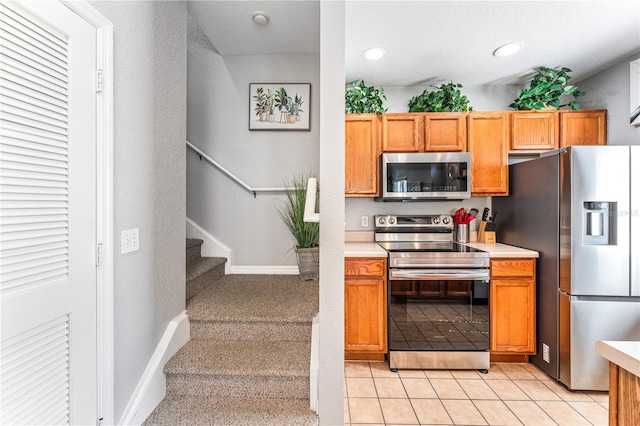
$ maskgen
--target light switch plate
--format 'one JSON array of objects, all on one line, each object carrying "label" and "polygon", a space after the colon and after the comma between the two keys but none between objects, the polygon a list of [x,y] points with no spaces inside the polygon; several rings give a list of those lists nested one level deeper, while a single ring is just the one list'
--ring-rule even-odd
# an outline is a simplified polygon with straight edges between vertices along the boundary
[{"label": "light switch plate", "polygon": [[369,224],[369,217],[364,215],[362,216],[361,217],[361,227],[364,228],[368,228]]},{"label": "light switch plate", "polygon": [[125,254],[131,252],[139,250],[139,228],[132,228],[134,229],[125,230],[121,231],[121,254]]}]

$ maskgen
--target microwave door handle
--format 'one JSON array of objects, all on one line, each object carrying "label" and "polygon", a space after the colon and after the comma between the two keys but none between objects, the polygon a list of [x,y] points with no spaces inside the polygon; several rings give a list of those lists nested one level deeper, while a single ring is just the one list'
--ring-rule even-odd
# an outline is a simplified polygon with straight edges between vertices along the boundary
[{"label": "microwave door handle", "polygon": [[472,279],[485,280],[489,280],[489,274],[488,270],[468,271],[459,270],[425,269],[419,270],[390,270],[390,278],[421,280],[468,280]]}]

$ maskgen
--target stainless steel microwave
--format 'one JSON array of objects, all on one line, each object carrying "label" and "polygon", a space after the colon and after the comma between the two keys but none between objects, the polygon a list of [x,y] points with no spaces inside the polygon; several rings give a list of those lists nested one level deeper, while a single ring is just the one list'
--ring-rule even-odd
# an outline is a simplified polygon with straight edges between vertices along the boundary
[{"label": "stainless steel microwave", "polygon": [[445,153],[385,153],[381,155],[381,200],[386,201],[452,200],[467,199],[471,197],[470,153],[447,152]]}]

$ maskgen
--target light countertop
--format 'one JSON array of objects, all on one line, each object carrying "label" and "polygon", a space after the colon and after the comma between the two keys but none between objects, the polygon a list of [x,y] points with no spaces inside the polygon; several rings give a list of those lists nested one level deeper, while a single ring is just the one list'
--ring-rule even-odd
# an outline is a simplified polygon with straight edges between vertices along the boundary
[{"label": "light countertop", "polygon": [[490,258],[539,258],[539,252],[535,251],[500,243],[492,244],[480,243],[474,242],[472,243],[465,243],[467,246],[488,252],[490,253]]},{"label": "light countertop", "polygon": [[[387,257],[387,252],[373,241],[374,235],[372,231],[347,231],[345,234],[345,257]],[[535,251],[499,243],[496,244],[474,243],[465,243],[470,247],[489,252],[491,258],[538,258],[539,254]]]},{"label": "light countertop", "polygon": [[347,241],[345,244],[344,257],[374,257],[387,258],[387,252],[375,242],[351,242]]},{"label": "light countertop", "polygon": [[631,373],[639,377],[640,377],[640,341],[598,341],[595,345],[596,353]]}]

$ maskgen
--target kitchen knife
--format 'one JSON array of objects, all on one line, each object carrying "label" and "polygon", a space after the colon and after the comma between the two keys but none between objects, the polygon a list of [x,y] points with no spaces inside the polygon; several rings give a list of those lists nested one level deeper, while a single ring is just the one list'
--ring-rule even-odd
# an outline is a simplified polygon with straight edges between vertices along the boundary
[{"label": "kitchen knife", "polygon": [[493,215],[491,219],[491,222],[496,222],[497,213],[498,212],[494,210]]},{"label": "kitchen knife", "polygon": [[485,207],[483,211],[482,218],[481,220],[484,222],[486,222],[488,219],[489,212],[489,208],[487,208]]}]

